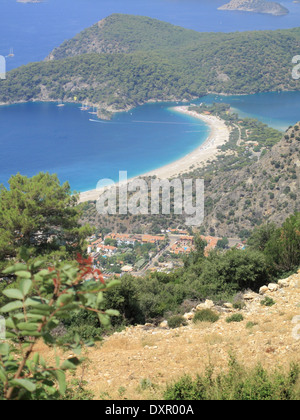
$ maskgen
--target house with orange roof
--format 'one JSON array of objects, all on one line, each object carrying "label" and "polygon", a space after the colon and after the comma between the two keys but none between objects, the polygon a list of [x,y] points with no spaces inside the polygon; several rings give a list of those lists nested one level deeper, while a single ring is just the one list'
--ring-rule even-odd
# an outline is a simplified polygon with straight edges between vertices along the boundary
[{"label": "house with orange roof", "polygon": [[124,245],[122,244],[129,245],[133,245],[136,243],[137,239],[128,234],[124,234],[112,233],[105,237],[105,239],[112,239],[117,241],[118,245]]},{"label": "house with orange roof", "polygon": [[142,235],[142,239],[141,239],[143,243],[150,243],[157,244],[155,243],[161,242],[165,240],[165,237],[163,236],[158,236],[146,235]]},{"label": "house with orange roof", "polygon": [[117,252],[117,247],[111,246],[100,244],[98,246],[97,244],[96,252],[104,253],[105,254],[112,255]]}]

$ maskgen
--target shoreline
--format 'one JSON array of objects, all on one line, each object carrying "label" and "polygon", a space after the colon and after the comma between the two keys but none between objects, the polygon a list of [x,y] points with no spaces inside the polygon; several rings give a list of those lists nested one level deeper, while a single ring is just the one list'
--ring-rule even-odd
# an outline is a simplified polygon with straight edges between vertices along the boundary
[{"label": "shoreline", "polygon": [[[209,115],[205,115],[189,110],[189,106],[172,107],[173,110],[193,117],[201,120],[207,124],[210,129],[210,133],[206,140],[201,145],[184,157],[169,164],[146,173],[140,175],[133,178],[150,177],[156,176],[157,178],[164,179],[168,179],[176,177],[189,172],[205,164],[209,160],[216,157],[219,152],[218,147],[226,143],[229,139],[229,130],[224,121],[217,117]],[[93,201],[98,199],[101,192],[96,189],[79,193],[80,195],[79,202]]]}]

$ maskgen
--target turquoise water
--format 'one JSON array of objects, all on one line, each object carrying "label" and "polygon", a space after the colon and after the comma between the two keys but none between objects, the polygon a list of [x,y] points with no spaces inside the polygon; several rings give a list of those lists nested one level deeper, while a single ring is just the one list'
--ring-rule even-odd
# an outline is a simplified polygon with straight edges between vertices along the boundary
[{"label": "turquoise water", "polygon": [[[0,125],[1,129],[0,146],[1,150],[0,161],[0,183],[6,184],[11,175],[19,172],[30,177],[40,171],[47,171],[58,174],[60,181],[70,181],[72,189],[83,191],[95,188],[98,180],[105,178],[117,180],[119,171],[128,171],[128,176],[135,176],[160,167],[186,155],[206,140],[210,129],[199,120],[176,112],[171,108],[176,104],[152,104],[139,107],[127,113],[119,113],[109,122],[92,122],[96,117],[80,110],[77,105],[68,105],[60,109],[53,103],[29,103],[0,107]],[[210,95],[194,102],[228,102],[243,116],[255,117],[268,124],[283,131],[300,120],[300,92],[285,92],[281,93],[270,93],[242,96],[220,96]]]},{"label": "turquoise water", "polygon": [[59,109],[54,103],[29,103],[0,107],[0,125],[1,129],[0,146],[0,183],[6,184],[11,175],[19,172],[30,177],[40,171],[47,171],[58,174],[60,181],[69,181],[72,189],[83,191],[95,188],[99,180],[105,178],[117,180],[120,171],[128,171],[129,177],[141,174],[169,163],[189,153],[201,144],[208,136],[209,128],[199,120],[169,110],[168,104],[145,105],[130,112],[117,114],[111,122],[90,122],[96,117],[80,110],[77,105],[69,105]]},{"label": "turquoise water", "polygon": [[[98,180],[104,178],[117,179],[119,170],[127,170],[129,176],[137,175],[169,163],[187,154],[201,144],[208,135],[208,128],[198,120],[173,112],[168,104],[145,105],[129,113],[119,114],[110,122],[90,122],[91,115],[81,111],[73,104],[60,109],[54,104],[42,104],[38,103],[0,107],[0,183],[6,184],[11,175],[18,172],[30,176],[42,170],[57,173],[61,181],[69,180],[72,188],[80,191],[95,188]],[[42,60],[55,47],[85,28],[113,13],[127,13],[148,16],[199,31],[229,32],[234,31],[289,28],[299,26],[300,18],[300,4],[295,4],[290,0],[280,1],[292,11],[289,15],[283,17],[235,12],[221,12],[216,9],[226,0],[52,0],[38,4],[22,4],[12,0],[1,0],[0,27],[0,55],[6,55],[13,47],[15,56],[6,60],[8,70],[30,62]],[[272,126],[282,130],[299,120],[300,92],[240,96],[209,96],[199,100],[209,103],[216,101],[227,101],[243,116],[255,117]]]},{"label": "turquoise water", "polygon": [[247,117],[256,118],[268,125],[281,131],[285,131],[290,126],[300,121],[300,92],[273,92],[269,93],[261,93],[253,95],[231,96],[209,95],[194,102],[196,103],[205,102],[209,104],[216,102],[223,102],[228,103],[232,106],[232,110],[238,113],[242,117]]}]

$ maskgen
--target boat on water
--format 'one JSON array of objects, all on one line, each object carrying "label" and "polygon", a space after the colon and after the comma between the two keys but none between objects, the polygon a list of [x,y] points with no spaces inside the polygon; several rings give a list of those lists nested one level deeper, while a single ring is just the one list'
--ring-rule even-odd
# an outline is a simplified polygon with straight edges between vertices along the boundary
[{"label": "boat on water", "polygon": [[91,108],[86,104],[82,104],[82,106],[80,108],[81,111],[87,111]]},{"label": "boat on water", "polygon": [[93,115],[97,115],[97,108],[95,107],[93,107],[93,111],[89,112],[89,114]]},{"label": "boat on water", "polygon": [[12,47],[10,50],[10,52],[7,57],[12,58],[14,57],[14,52]]},{"label": "boat on water", "polygon": [[66,105],[61,101],[60,100],[57,106],[58,107],[63,107]]}]

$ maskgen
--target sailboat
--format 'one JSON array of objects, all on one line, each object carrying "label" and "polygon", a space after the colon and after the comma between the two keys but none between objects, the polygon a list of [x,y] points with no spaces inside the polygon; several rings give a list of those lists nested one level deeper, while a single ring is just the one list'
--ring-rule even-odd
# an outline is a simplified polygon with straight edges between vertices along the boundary
[{"label": "sailboat", "polygon": [[14,57],[13,47],[12,49],[11,47],[9,55],[6,57],[12,57],[10,58]]},{"label": "sailboat", "polygon": [[93,107],[93,111],[91,112],[88,113],[92,115],[97,115],[97,108],[95,107]]},{"label": "sailboat", "polygon": [[56,106],[59,107],[63,107],[66,105],[61,101],[63,100],[60,100],[58,105]]},{"label": "sailboat", "polygon": [[86,104],[82,104],[82,107],[79,109],[82,111],[88,111],[89,108],[87,104],[85,105]]}]

